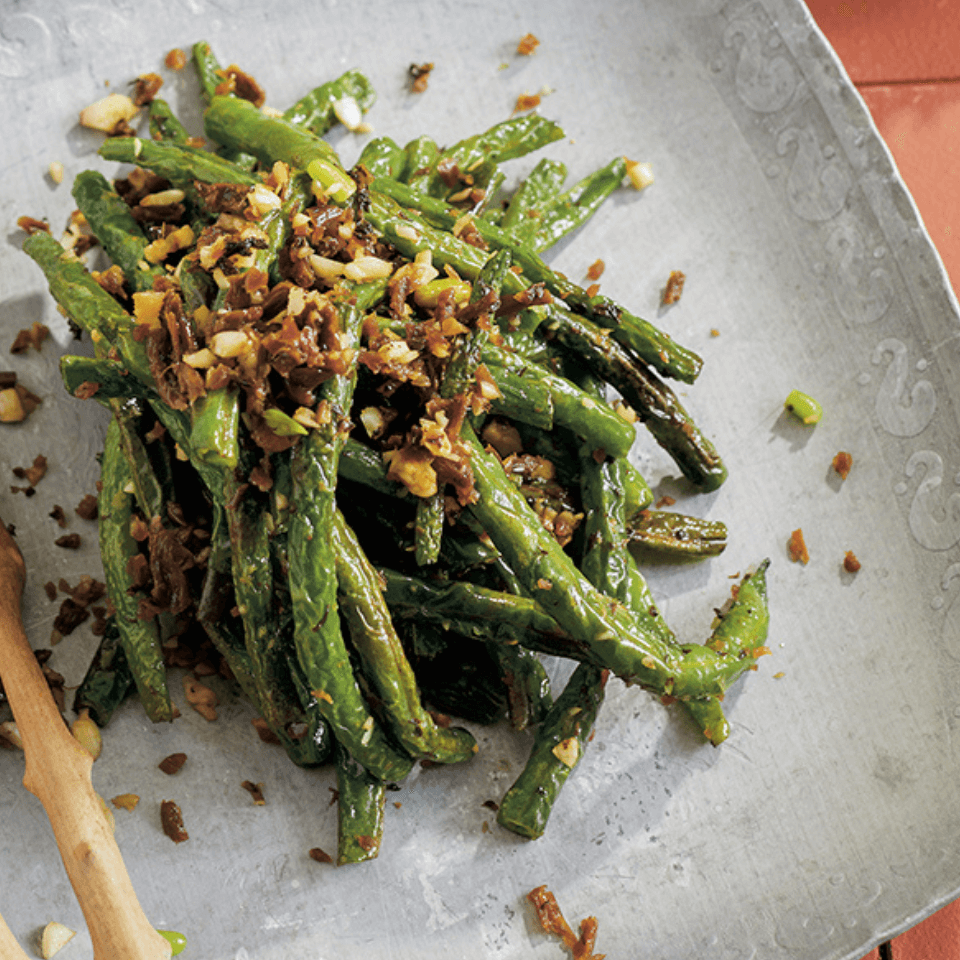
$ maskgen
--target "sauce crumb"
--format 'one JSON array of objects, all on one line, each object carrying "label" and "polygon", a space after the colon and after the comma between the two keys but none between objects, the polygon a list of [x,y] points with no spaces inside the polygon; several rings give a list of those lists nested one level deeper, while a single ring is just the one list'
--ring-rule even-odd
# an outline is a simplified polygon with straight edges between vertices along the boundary
[{"label": "sauce crumb", "polygon": [[434,62],[420,64],[411,64],[408,71],[411,81],[411,88],[414,93],[422,93],[426,91],[431,73],[434,68]]},{"label": "sauce crumb", "polygon": [[685,280],[685,274],[680,271],[672,271],[670,274],[662,295],[662,305],[671,305],[677,303],[681,297]]},{"label": "sauce crumb", "polygon": [[787,547],[791,561],[807,564],[809,560],[809,554],[804,539],[802,529],[798,528],[792,532]]},{"label": "sauce crumb", "polygon": [[540,923],[544,931],[560,938],[576,960],[604,960],[605,955],[593,953],[598,926],[596,918],[591,916],[580,922],[580,937],[575,935],[561,912],[554,894],[543,885],[530,891],[527,895],[527,900],[533,905]]},{"label": "sauce crumb", "polygon": [[844,451],[840,451],[834,457],[832,463],[833,468],[843,481],[849,474],[853,464],[853,460],[851,454]]},{"label": "sauce crumb", "polygon": [[518,44],[517,51],[517,55],[530,56],[535,52],[540,43],[539,39],[531,33],[529,33],[522,37]]}]

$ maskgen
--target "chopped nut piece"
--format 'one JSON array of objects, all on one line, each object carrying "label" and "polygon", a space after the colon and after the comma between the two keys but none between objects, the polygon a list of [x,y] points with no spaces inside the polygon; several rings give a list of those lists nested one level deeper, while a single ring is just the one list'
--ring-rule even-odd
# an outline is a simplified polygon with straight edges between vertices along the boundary
[{"label": "chopped nut piece", "polygon": [[832,462],[832,466],[841,479],[845,480],[849,474],[853,464],[853,460],[851,454],[847,452],[841,451],[836,454]]},{"label": "chopped nut piece", "polygon": [[675,270],[670,273],[667,283],[664,288],[661,301],[663,305],[672,305],[679,301],[681,297],[685,280],[685,274],[681,271]]},{"label": "chopped nut piece", "polygon": [[27,415],[22,404],[18,391],[14,388],[0,390],[0,422],[10,423],[23,421]]},{"label": "chopped nut piece", "polygon": [[579,743],[575,737],[570,737],[561,741],[553,747],[551,752],[566,766],[571,768],[575,766],[579,758],[580,750]]},{"label": "chopped nut piece", "polygon": [[161,823],[163,831],[173,842],[178,844],[189,839],[189,835],[184,826],[181,810],[176,802],[171,800],[162,800],[160,809]]},{"label": "chopped nut piece", "polygon": [[170,775],[174,775],[180,771],[187,760],[187,754],[180,752],[165,757],[158,765],[159,769],[166,774]]},{"label": "chopped nut piece", "polygon": [[535,52],[540,43],[539,39],[531,33],[527,33],[520,40],[517,47],[517,55],[530,56]]},{"label": "chopped nut piece", "polygon": [[809,562],[809,554],[803,536],[802,529],[799,528],[793,531],[787,545],[788,552],[790,559],[794,562],[799,562],[805,564]]},{"label": "chopped nut piece", "polygon": [[430,75],[434,67],[434,62],[419,64],[411,64],[408,70],[411,81],[411,87],[414,93],[421,93],[426,91]]},{"label": "chopped nut piece", "polygon": [[58,185],[61,184],[64,178],[64,166],[62,162],[58,161],[52,161],[48,167],[48,176],[53,183]]}]

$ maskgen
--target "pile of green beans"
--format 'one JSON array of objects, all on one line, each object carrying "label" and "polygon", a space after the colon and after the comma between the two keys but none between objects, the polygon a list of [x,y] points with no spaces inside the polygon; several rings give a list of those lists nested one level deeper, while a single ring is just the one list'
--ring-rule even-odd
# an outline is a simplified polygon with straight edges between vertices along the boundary
[{"label": "pile of green beans", "polygon": [[[193,55],[206,103],[204,132],[213,149],[198,149],[164,100],[149,104],[150,139],[110,137],[100,155],[147,170],[182,198],[165,226],[142,222],[114,185],[92,170],[77,176],[73,191],[78,208],[124,282],[110,289],[47,232],[33,231],[22,246],[43,270],[58,305],[94,342],[94,356],[66,356],[60,368],[67,391],[101,401],[112,413],[102,459],[99,538],[113,617],[76,700],[102,725],[132,689],[153,721],[173,719],[164,654],[195,624],[296,764],[335,764],[340,815],[338,864],[370,859],[380,850],[386,789],[406,777],[414,765],[467,762],[477,750],[475,737],[446,716],[533,730],[530,760],[499,806],[499,824],[525,837],[540,837],[562,785],[584,754],[611,675],[681,705],[709,741],[719,745],[730,729],[722,709],[724,692],[767,651],[766,560],[743,577],[705,644],[683,642],[666,625],[638,566],[644,555],[688,561],[721,553],[727,539],[724,524],[651,509],[651,489],[628,458],[641,422],[696,490],[714,490],[727,478],[722,459],[663,380],[694,383],[701,358],[625,307],[582,289],[546,265],[540,254],[583,224],[625,179],[626,163],[619,157],[564,191],[564,165],[545,160],[499,205],[504,164],[561,138],[559,126],[536,115],[515,117],[446,148],[423,136],[401,145],[384,136],[369,141],[351,172],[324,139],[345,97],[366,112],[376,95],[357,70],[325,83],[281,114],[264,112],[221,86],[225,76],[207,43],[197,43]],[[247,284],[253,305],[299,290],[316,292],[335,317],[335,338],[322,344],[342,365],[307,385],[315,420],[292,417],[271,400],[238,379],[180,400],[170,380],[185,373],[180,355],[210,346],[209,330],[237,330],[230,278],[203,264],[198,238],[215,236],[225,219],[211,193],[247,197],[279,169],[287,175],[270,182],[276,201],[245,215],[260,232],[236,278]],[[412,422],[431,401],[462,411],[452,440],[470,471],[467,491],[446,476],[428,493],[413,492],[360,422],[373,397],[388,404],[396,390],[395,414]],[[424,259],[447,275],[431,282],[457,323],[448,345],[425,361],[427,385],[398,387],[358,361],[373,338],[422,343],[431,306],[409,307],[393,282],[403,265]],[[350,213],[353,231],[389,262],[392,279],[299,278],[290,273],[305,212]],[[158,365],[157,343],[136,311],[137,296],[161,294],[173,352]],[[547,482],[508,474],[494,435],[548,471]],[[167,263],[147,254],[166,232],[187,224],[196,243]],[[573,675],[554,699],[541,656],[577,660]],[[172,577],[161,557],[180,556],[182,573]],[[149,596],[140,573],[146,564],[154,579]],[[483,377],[495,386],[479,401]],[[556,518],[573,518],[564,537]]]}]

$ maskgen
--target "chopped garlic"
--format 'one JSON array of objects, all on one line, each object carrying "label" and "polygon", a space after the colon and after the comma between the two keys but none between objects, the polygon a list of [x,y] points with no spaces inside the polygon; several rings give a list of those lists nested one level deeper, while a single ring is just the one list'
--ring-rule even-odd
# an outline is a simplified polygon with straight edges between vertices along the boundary
[{"label": "chopped garlic", "polygon": [[128,122],[138,113],[138,109],[130,98],[122,94],[114,93],[91,104],[80,113],[79,119],[82,126],[108,133],[113,132],[120,123]]},{"label": "chopped garlic", "polygon": [[344,267],[344,275],[347,279],[358,282],[362,282],[370,280],[383,279],[389,277],[393,271],[393,266],[387,261],[373,256],[361,256]]},{"label": "chopped garlic", "polygon": [[64,176],[64,167],[62,163],[58,161],[54,161],[49,164],[48,171],[48,175],[53,183],[58,184],[62,183]]},{"label": "chopped garlic", "polygon": [[355,99],[351,97],[345,97],[333,102],[333,109],[338,120],[346,127],[350,130],[356,132],[362,121],[362,113],[359,105]]},{"label": "chopped garlic", "polygon": [[652,164],[647,162],[642,163],[630,160],[625,158],[627,175],[635,189],[641,190],[652,184],[654,180]]}]

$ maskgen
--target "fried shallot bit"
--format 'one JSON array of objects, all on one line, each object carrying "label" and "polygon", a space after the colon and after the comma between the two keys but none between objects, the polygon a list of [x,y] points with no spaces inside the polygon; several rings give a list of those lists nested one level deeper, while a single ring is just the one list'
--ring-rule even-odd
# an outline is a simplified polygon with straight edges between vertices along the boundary
[{"label": "fried shallot bit", "polygon": [[597,259],[587,270],[587,277],[592,281],[596,281],[600,279],[605,269],[605,262],[601,259]]},{"label": "fried shallot bit", "polygon": [[319,847],[309,849],[308,853],[309,857],[313,860],[320,863],[333,864],[333,860],[332,857]]},{"label": "fried shallot bit", "polygon": [[282,745],[280,739],[263,718],[259,717],[255,717],[250,721],[256,731],[260,740],[265,743],[275,745]]},{"label": "fried shallot bit", "polygon": [[17,219],[17,226],[26,233],[31,234],[41,230],[50,233],[50,227],[48,222],[27,216],[22,216]]},{"label": "fried shallot bit", "polygon": [[187,760],[187,754],[180,752],[165,757],[158,765],[159,769],[166,774],[171,776],[177,774],[183,766]]},{"label": "fried shallot bit", "polygon": [[181,48],[173,48],[165,55],[164,64],[168,69],[177,70],[183,69],[186,65],[188,59],[186,53]]},{"label": "fried shallot bit", "polygon": [[605,955],[595,954],[594,949],[598,926],[596,917],[588,917],[580,923],[580,937],[576,936],[561,912],[555,896],[545,885],[531,890],[526,897],[533,906],[543,930],[561,939],[564,944],[571,952],[575,960],[604,960]]},{"label": "fried shallot bit", "polygon": [[189,835],[184,826],[182,813],[177,803],[171,800],[161,800],[160,816],[163,832],[175,843],[180,843],[189,839]]},{"label": "fried shallot bit", "polygon": [[124,809],[132,812],[140,801],[139,795],[131,793],[125,793],[116,796],[111,799],[111,803],[118,809]]},{"label": "fried shallot bit", "polygon": [[55,504],[49,515],[61,528],[65,528],[67,524],[67,518],[64,509],[59,504]]},{"label": "fried shallot bit", "polygon": [[218,699],[214,691],[207,687],[196,679],[188,675],[183,677],[183,684],[186,698],[195,711],[211,722],[217,719],[216,707],[218,703]]},{"label": "fried shallot bit", "polygon": [[79,549],[82,543],[81,536],[76,533],[62,535],[54,541],[55,545],[65,549]]},{"label": "fried shallot bit", "polygon": [[224,70],[218,71],[223,80],[217,87],[215,92],[219,95],[228,95],[233,94],[252,103],[258,108],[264,105],[266,98],[265,92],[254,78],[235,65],[231,65]]},{"label": "fried shallot bit", "polygon": [[513,110],[513,114],[529,111],[534,109],[541,104],[541,98],[540,94],[520,94],[517,99]]},{"label": "fried shallot bit", "polygon": [[254,783],[248,780],[245,780],[239,785],[248,792],[249,792],[255,805],[261,806],[265,805],[265,799],[262,791],[263,783]]},{"label": "fried shallot bit", "polygon": [[685,274],[680,271],[672,271],[664,288],[661,301],[662,305],[671,305],[677,303],[681,297],[685,280]]},{"label": "fried shallot bit", "polygon": [[163,84],[163,80],[157,73],[150,73],[139,76],[134,82],[133,104],[137,106],[143,106],[151,102],[159,91]]},{"label": "fried shallot bit", "polygon": [[434,67],[434,62],[419,64],[411,64],[408,70],[411,82],[411,88],[414,93],[422,93],[426,91],[430,75]]},{"label": "fried shallot bit", "polygon": [[529,56],[535,52],[540,43],[539,39],[531,33],[528,33],[521,38],[518,44],[516,51],[518,55]]},{"label": "fried shallot bit", "polygon": [[798,528],[792,532],[787,545],[788,554],[792,562],[799,562],[803,564],[807,564],[809,560],[809,554],[804,539],[802,529]]},{"label": "fried shallot bit", "polygon": [[96,520],[98,517],[98,500],[95,494],[85,494],[75,509],[75,513],[84,520]]},{"label": "fried shallot bit", "polygon": [[50,335],[49,327],[35,320],[29,329],[20,329],[9,349],[12,354],[22,353],[31,347],[39,353],[42,344]]},{"label": "fried shallot bit", "polygon": [[845,554],[843,562],[843,569],[850,573],[857,573],[861,568],[861,563],[854,553],[853,551],[848,550]]},{"label": "fried shallot bit", "polygon": [[853,464],[853,459],[850,453],[843,451],[839,451],[832,460],[832,466],[835,472],[839,475],[842,480],[845,480],[849,474]]},{"label": "fried shallot bit", "polygon": [[29,482],[31,486],[35,486],[45,475],[47,471],[47,461],[46,457],[42,455],[38,455],[34,460],[32,466],[27,468],[19,467],[12,468],[13,474],[19,479],[25,479]]}]

